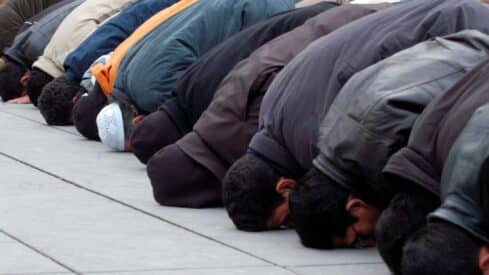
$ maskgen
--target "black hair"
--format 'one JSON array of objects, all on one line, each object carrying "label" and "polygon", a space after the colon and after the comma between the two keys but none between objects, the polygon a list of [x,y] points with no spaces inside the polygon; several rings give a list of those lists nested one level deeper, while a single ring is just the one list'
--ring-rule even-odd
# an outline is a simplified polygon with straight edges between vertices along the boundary
[{"label": "black hair", "polygon": [[260,231],[267,230],[267,221],[272,215],[275,207],[279,204],[284,201],[283,197],[276,192],[276,185],[281,175],[267,164],[264,160],[253,154],[246,154],[234,163],[225,176],[223,182],[223,202],[230,218],[238,229],[246,231]]},{"label": "black hair", "polygon": [[375,230],[376,240],[377,247],[382,258],[392,272],[396,274],[400,274],[400,269],[402,249],[407,239],[416,231],[426,225],[426,216],[436,208],[439,204],[439,199],[427,191],[418,188],[408,191],[404,191],[395,195],[387,208],[382,213],[377,222]]},{"label": "black hair", "polygon": [[489,215],[489,184],[487,184],[489,181],[489,158],[486,158],[483,163],[480,169],[479,176],[480,196],[481,194],[482,207],[483,215]]},{"label": "black hair", "polygon": [[53,80],[53,77],[52,77],[46,73],[38,69],[34,68],[31,73],[27,82],[27,85],[26,90],[31,102],[36,106],[38,105],[38,99],[45,85],[46,85]]},{"label": "black hair", "polygon": [[9,60],[5,60],[5,62],[0,69],[0,96],[4,102],[21,96],[24,88],[20,81],[23,75],[26,71],[23,66],[20,65],[15,62]]},{"label": "black hair", "polygon": [[81,93],[76,97],[72,112],[74,124],[79,133],[85,137],[91,140],[100,140],[98,134],[98,129],[96,123],[96,118],[98,114],[103,108],[107,103],[107,98],[100,88],[100,87],[97,83],[90,92]]},{"label": "black hair", "polygon": [[83,91],[82,87],[70,81],[63,76],[56,79],[45,86],[38,100],[38,106],[44,118],[49,125],[66,125],[71,124],[72,118],[73,100],[75,96]]},{"label": "black hair", "polygon": [[119,106],[121,110],[123,120],[124,134],[125,139],[128,140],[132,134],[134,129],[132,122],[135,116],[139,113],[135,106],[130,103],[126,101],[119,101],[115,100]]},{"label": "black hair", "polygon": [[329,249],[335,248],[330,237],[334,236],[341,237],[345,235],[347,227],[355,222],[355,219],[347,212],[345,208],[350,192],[345,189],[334,182],[316,168],[312,168],[306,175],[297,182],[290,195],[289,201],[290,217],[293,223],[303,245],[310,248]]},{"label": "black hair", "polygon": [[462,229],[449,223],[437,220],[429,223],[428,225],[417,232],[407,241],[403,250],[401,269],[402,274],[430,275],[434,274],[453,275],[483,275],[478,264],[479,253],[482,243]]}]

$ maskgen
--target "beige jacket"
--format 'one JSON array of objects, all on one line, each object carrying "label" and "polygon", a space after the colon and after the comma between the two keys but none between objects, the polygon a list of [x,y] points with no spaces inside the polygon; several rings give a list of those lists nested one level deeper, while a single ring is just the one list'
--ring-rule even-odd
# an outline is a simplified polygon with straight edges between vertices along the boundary
[{"label": "beige jacket", "polygon": [[39,69],[55,78],[60,76],[64,73],[63,64],[66,57],[72,50],[76,49],[79,44],[102,24],[113,16],[132,3],[135,0],[87,0],[71,13],[67,17],[61,24],[55,33],[44,51],[43,55],[33,64],[33,67]]}]

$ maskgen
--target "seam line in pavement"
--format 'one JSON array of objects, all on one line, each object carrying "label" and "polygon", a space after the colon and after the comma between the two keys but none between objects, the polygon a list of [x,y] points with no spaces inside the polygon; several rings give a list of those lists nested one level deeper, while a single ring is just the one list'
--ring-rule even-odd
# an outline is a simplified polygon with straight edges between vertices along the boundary
[{"label": "seam line in pavement", "polygon": [[58,265],[71,272],[77,274],[82,274],[73,268],[63,263],[48,255],[48,254],[33,246],[18,238],[2,229],[0,229],[0,232],[24,246],[42,256],[53,262]]},{"label": "seam line in pavement", "polygon": [[112,197],[95,190],[90,189],[75,182],[64,178],[34,165],[24,161],[3,152],[0,152],[0,155],[24,165],[55,178],[61,181],[83,190],[94,194],[126,207],[143,214],[159,220],[188,232],[196,235],[219,244],[223,246],[234,250],[269,264],[283,269],[292,272],[291,270],[285,267],[264,258],[253,254],[242,249],[231,245],[204,234],[196,231],[192,229],[176,223],[149,212],[143,209],[136,207],[125,202]]}]

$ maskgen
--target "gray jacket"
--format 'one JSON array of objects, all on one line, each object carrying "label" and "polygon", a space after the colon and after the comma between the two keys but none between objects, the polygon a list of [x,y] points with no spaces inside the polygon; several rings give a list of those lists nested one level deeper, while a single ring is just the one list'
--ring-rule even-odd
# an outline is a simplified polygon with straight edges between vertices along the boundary
[{"label": "gray jacket", "polygon": [[432,38],[451,34],[468,29],[475,29],[489,34],[489,5],[474,0],[411,0],[388,8],[353,22],[315,41],[291,61],[275,78],[263,99],[260,112],[260,130],[253,137],[249,147],[262,156],[289,174],[286,176],[298,177],[311,168],[313,160],[319,153],[317,146],[320,124],[340,90],[354,74],[400,51]]},{"label": "gray jacket", "polygon": [[432,99],[442,94],[458,80],[488,56],[489,52],[489,36],[475,30],[468,30],[440,38],[436,38],[419,44],[367,68],[353,76],[341,90],[321,124],[318,146],[320,153],[313,162],[314,166],[336,182],[350,190],[363,191],[374,191],[374,195],[387,199],[392,187],[386,184],[382,174],[382,170],[390,156],[406,144],[415,120]]},{"label": "gray jacket", "polygon": [[51,39],[53,35],[63,20],[77,7],[85,0],[77,0],[75,1],[70,1],[41,18],[38,22],[33,22],[33,25],[26,30],[16,36],[11,46],[5,49],[4,55],[15,61],[19,64],[28,69],[30,69],[34,61],[41,56],[45,48]]},{"label": "gray jacket", "polygon": [[440,208],[429,216],[429,220],[438,219],[457,225],[485,243],[489,243],[489,221],[488,214],[489,196],[488,189],[489,183],[487,182],[489,151],[489,103],[476,110],[459,136],[454,144],[444,165],[441,182],[441,198],[443,202]]}]

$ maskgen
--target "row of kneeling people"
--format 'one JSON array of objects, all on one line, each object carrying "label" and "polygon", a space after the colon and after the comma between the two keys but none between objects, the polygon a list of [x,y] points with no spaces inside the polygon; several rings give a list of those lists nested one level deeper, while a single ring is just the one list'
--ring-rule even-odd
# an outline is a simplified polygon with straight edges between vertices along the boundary
[{"label": "row of kneeling people", "polygon": [[113,150],[131,152],[146,165],[155,200],[162,205],[199,208],[224,205],[236,228],[246,231],[259,231],[290,227],[296,230],[303,245],[314,248],[361,247],[375,246],[394,274],[489,274],[489,4],[479,0],[331,1],[309,0],[67,0],[6,0],[0,7],[0,46],[4,48],[0,66],[0,97],[9,103],[31,103],[37,106],[48,125],[73,125],[87,139],[98,140]]}]

